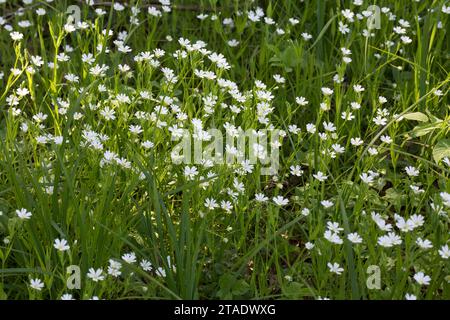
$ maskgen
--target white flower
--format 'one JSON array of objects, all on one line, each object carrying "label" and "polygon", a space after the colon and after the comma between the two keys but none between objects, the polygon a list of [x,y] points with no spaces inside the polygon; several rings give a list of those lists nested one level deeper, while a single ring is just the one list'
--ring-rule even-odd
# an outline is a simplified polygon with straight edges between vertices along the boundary
[{"label": "white flower", "polygon": [[321,89],[322,93],[326,96],[328,96],[332,94],[333,94],[333,90],[327,87],[322,87]]},{"label": "white flower", "polygon": [[343,34],[349,33],[350,31],[350,29],[349,29],[347,24],[345,24],[341,21],[340,20],[338,24],[339,26],[339,31]]},{"label": "white flower", "polygon": [[131,103],[131,99],[125,94],[121,93],[116,96],[117,101],[120,103],[126,104],[130,104]]},{"label": "white flower", "polygon": [[137,135],[143,132],[142,127],[139,125],[130,125],[129,127],[129,131],[133,134]]},{"label": "white flower", "polygon": [[353,110],[359,110],[361,108],[361,104],[357,102],[353,101],[355,102],[351,102],[350,105]]},{"label": "white flower", "polygon": [[41,291],[42,288],[44,288],[44,284],[40,279],[36,278],[35,279],[31,279],[30,282],[30,287],[36,290]]},{"label": "white flower", "polygon": [[309,122],[306,126],[307,133],[308,132],[312,134],[314,134],[316,131],[316,126],[314,124],[310,123]]},{"label": "white flower", "polygon": [[67,243],[67,240],[63,239],[55,239],[54,242],[54,248],[62,252],[70,249],[70,247]]},{"label": "white flower", "polygon": [[42,16],[46,14],[46,10],[42,8],[39,8],[35,11],[38,16]]},{"label": "white flower", "polygon": [[421,187],[414,185],[410,185],[410,189],[412,190],[414,194],[420,194],[426,192],[422,189],[419,188]]},{"label": "white flower", "polygon": [[448,157],[444,157],[442,160],[442,162],[446,164],[446,165],[450,167],[450,158]]},{"label": "white flower", "polygon": [[275,24],[275,22],[272,18],[268,17],[264,17],[264,22],[269,25],[271,25]]},{"label": "white flower", "polygon": [[433,246],[430,240],[426,239],[422,239],[419,237],[418,239],[417,237],[416,243],[420,248],[425,249],[429,249],[433,247]]},{"label": "white flower", "polygon": [[326,207],[324,208],[329,208],[333,206],[335,204],[331,201],[329,200],[325,200],[321,201],[322,206]]},{"label": "white flower", "polygon": [[307,216],[310,214],[310,210],[308,208],[304,208],[301,210],[301,214],[306,217]]},{"label": "white flower", "polygon": [[342,269],[338,263],[333,263],[332,265],[329,261],[329,263],[327,263],[328,269],[329,267],[330,272],[334,273],[338,275],[341,275],[344,270],[343,267]]},{"label": "white flower", "polygon": [[442,199],[444,205],[448,207],[450,207],[450,194],[446,192],[442,192],[441,191],[440,196]]},{"label": "white flower", "polygon": [[408,176],[414,177],[419,175],[419,169],[418,171],[415,167],[411,166],[407,166],[406,168],[405,166],[405,170]]},{"label": "white flower", "polygon": [[371,216],[372,219],[382,231],[388,231],[392,230],[392,225],[388,223],[386,223],[384,219],[377,213],[372,211]]},{"label": "white flower", "polygon": [[309,242],[307,242],[306,244],[305,242],[305,247],[307,250],[311,250],[313,249],[315,245],[313,243]]},{"label": "white flower", "polygon": [[378,150],[376,148],[372,148],[372,147],[368,149],[368,151],[370,155],[376,155],[378,154]]},{"label": "white flower", "polygon": [[373,119],[373,122],[378,125],[383,126],[387,124],[387,119],[383,117],[379,116],[378,116]]},{"label": "white flower", "polygon": [[342,59],[344,63],[348,64],[348,63],[352,62],[352,58],[348,57],[349,56],[344,56]]},{"label": "white flower", "polygon": [[23,208],[19,210],[16,210],[16,213],[19,218],[23,220],[26,220],[31,218],[32,214],[32,213]]},{"label": "white flower", "polygon": [[438,250],[439,255],[444,259],[448,259],[450,256],[450,250],[448,245],[447,244],[443,246]]},{"label": "white flower", "polygon": [[57,145],[61,145],[63,142],[63,136],[55,136],[53,139],[54,143]]},{"label": "white flower", "polygon": [[296,97],[295,99],[296,103],[300,105],[300,106],[304,106],[308,104],[309,102],[304,97],[300,96],[301,97]]},{"label": "white flower", "polygon": [[324,238],[330,242],[336,244],[342,244],[343,242],[343,241],[339,236],[338,234],[333,232],[330,230],[326,230],[324,233]]},{"label": "white flower", "polygon": [[339,144],[334,144],[333,143],[332,148],[334,151],[335,152],[338,154],[340,154],[344,152],[345,150],[346,149]]},{"label": "white flower", "polygon": [[266,202],[268,201],[268,197],[266,196],[262,193],[258,193],[256,194],[255,195],[255,200],[259,202]]},{"label": "white flower", "polygon": [[419,272],[414,275],[414,279],[417,280],[415,281],[421,285],[429,285],[431,280],[431,279],[427,274],[426,276],[423,272]]},{"label": "white flower", "polygon": [[236,40],[236,39],[232,39],[228,41],[227,44],[231,47],[235,47],[239,45],[239,41]]},{"label": "white flower", "polygon": [[220,207],[227,212],[231,212],[231,211],[233,207],[231,202],[230,201],[222,200],[220,204]]},{"label": "white flower", "polygon": [[343,10],[341,10],[341,13],[344,17],[345,18],[350,22],[354,22],[354,14],[351,10],[347,9]]},{"label": "white flower", "polygon": [[275,196],[277,197],[273,197],[273,199],[272,199],[275,204],[279,206],[284,206],[288,204],[289,202],[289,200],[285,198],[284,198],[281,196]]},{"label": "white flower", "polygon": [[93,280],[94,282],[103,281],[105,277],[102,275],[103,271],[101,268],[100,268],[96,270],[93,268],[91,268],[88,270],[87,277]]},{"label": "white flower", "polygon": [[374,177],[371,175],[366,173],[362,173],[360,176],[361,179],[364,183],[369,184],[373,183]]},{"label": "white flower", "polygon": [[387,99],[383,96],[379,96],[378,99],[379,103],[382,104],[386,103],[387,101]]},{"label": "white flower", "polygon": [[151,6],[148,9],[148,13],[152,16],[157,17],[162,16],[162,12],[155,7]]},{"label": "white flower", "polygon": [[353,88],[355,92],[359,93],[364,91],[366,89],[360,85],[354,85]]},{"label": "white flower", "polygon": [[23,39],[23,34],[19,32],[15,31],[14,31],[10,33],[10,35],[12,39],[12,40],[17,41]]},{"label": "white flower", "polygon": [[285,83],[285,78],[284,78],[278,74],[274,74],[276,75],[273,75],[274,80],[278,83]]},{"label": "white flower", "polygon": [[293,175],[297,176],[301,176],[303,173],[303,171],[299,165],[295,165],[297,166],[291,166],[290,168],[292,176]]},{"label": "white flower", "polygon": [[69,24],[65,24],[64,26],[64,30],[68,33],[70,33],[76,31],[76,27],[74,25],[67,23]]},{"label": "white flower", "polygon": [[354,232],[355,233],[351,233],[347,235],[347,239],[351,242],[357,244],[362,243],[362,239],[359,235],[358,233]]},{"label": "white flower", "polygon": [[64,293],[61,297],[61,300],[74,300],[73,296],[72,295],[72,294],[65,293],[65,295]]},{"label": "white flower", "polygon": [[113,4],[115,5],[113,6],[114,10],[119,11],[123,11],[125,8],[123,5],[117,2]]},{"label": "white flower", "polygon": [[187,166],[184,169],[184,173],[185,177],[189,180],[193,180],[198,174],[197,168],[194,166],[191,167]]},{"label": "white flower", "polygon": [[402,217],[396,214],[395,215],[394,217],[396,221],[396,226],[403,232],[409,232],[413,230],[414,228],[414,227],[408,218],[408,220],[406,220]]},{"label": "white flower", "polygon": [[327,224],[327,229],[335,233],[340,233],[343,229],[344,231],[344,229],[340,227],[339,223],[330,221],[328,221]]},{"label": "white flower", "polygon": [[100,115],[101,115],[107,120],[114,120],[115,118],[115,112],[114,110],[109,108],[110,107],[105,107],[104,109],[100,111]]},{"label": "white flower", "polygon": [[118,277],[121,275],[121,271],[122,265],[120,262],[112,259],[109,260],[109,265],[107,269],[108,274],[114,277]]},{"label": "white flower", "polygon": [[150,141],[147,140],[141,143],[142,147],[146,149],[150,149],[154,147],[154,143]]},{"label": "white flower", "polygon": [[318,171],[317,174],[313,174],[313,177],[321,182],[325,181],[328,177],[321,172],[322,171]]},{"label": "white flower", "polygon": [[204,206],[210,210],[214,210],[215,208],[219,207],[219,206],[216,200],[212,198],[209,198],[205,199],[205,201]]},{"label": "white flower", "polygon": [[349,48],[341,47],[341,51],[344,56],[347,56],[352,54],[351,50],[347,49]]},{"label": "white flower", "polygon": [[131,253],[127,253],[123,254],[121,258],[126,262],[130,264],[132,264],[136,262],[136,256],[134,252],[129,252]]},{"label": "white flower", "polygon": [[324,129],[329,132],[333,132],[337,130],[336,129],[335,125],[331,122],[323,122]]},{"label": "white flower", "polygon": [[150,261],[143,259],[140,263],[141,268],[145,271],[150,271],[152,270],[152,266],[151,262],[148,262]]},{"label": "white flower", "polygon": [[305,32],[304,31],[301,35],[304,40],[307,41],[311,39],[312,39],[313,36],[310,34]]},{"label": "white flower", "polygon": [[385,235],[378,238],[378,241],[377,241],[380,246],[387,247],[391,247],[395,245],[400,245],[402,242],[401,238],[393,232],[389,232],[388,235]]},{"label": "white flower", "polygon": [[380,137],[380,140],[385,143],[390,144],[394,141],[392,139],[391,137],[387,135],[384,135]]},{"label": "white flower", "polygon": [[354,119],[356,117],[352,114],[353,113],[349,111],[345,111],[341,113],[341,117],[343,120],[350,121]]},{"label": "white flower", "polygon": [[404,44],[409,44],[413,41],[412,40],[410,37],[406,36],[401,36],[401,39]]},{"label": "white flower", "polygon": [[446,14],[450,14],[450,6],[443,5],[441,11]]},{"label": "white flower", "polygon": [[301,129],[296,126],[298,125],[293,124],[295,125],[289,125],[288,128],[289,132],[294,133],[292,134],[296,134],[300,133]]},{"label": "white flower", "polygon": [[424,220],[424,216],[416,214],[413,214],[408,220],[408,222],[412,225],[413,229],[423,226],[425,222]]},{"label": "white flower", "polygon": [[407,293],[405,296],[405,299],[408,300],[417,300],[417,297],[415,295]]},{"label": "white flower", "polygon": [[364,143],[362,139],[358,137],[354,138],[351,138],[350,141],[353,146],[359,146],[363,144]]},{"label": "white flower", "polygon": [[166,277],[166,272],[162,267],[158,267],[160,268],[157,268],[155,272],[157,273],[155,274],[161,277]]},{"label": "white flower", "polygon": [[295,25],[299,23],[300,21],[298,19],[294,18],[289,18],[289,22],[293,25]]},{"label": "white flower", "polygon": [[17,95],[21,97],[23,97],[29,94],[29,90],[26,88],[18,88],[16,91]]}]

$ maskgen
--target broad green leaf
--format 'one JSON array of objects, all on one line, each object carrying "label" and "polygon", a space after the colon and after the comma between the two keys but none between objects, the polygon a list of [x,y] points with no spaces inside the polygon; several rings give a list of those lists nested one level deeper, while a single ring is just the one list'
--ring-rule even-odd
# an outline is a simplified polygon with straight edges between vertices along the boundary
[{"label": "broad green leaf", "polygon": [[441,127],[440,123],[427,123],[414,127],[413,129],[408,135],[411,137],[418,137],[423,136]]},{"label": "broad green leaf", "polygon": [[429,121],[428,117],[424,113],[418,112],[414,112],[412,113],[408,113],[404,115],[403,116],[404,119],[413,120],[423,122],[427,122]]},{"label": "broad green leaf", "polygon": [[450,157],[450,139],[442,139],[444,140],[440,140],[435,146],[433,150],[433,157],[436,162],[437,163],[445,157]]}]

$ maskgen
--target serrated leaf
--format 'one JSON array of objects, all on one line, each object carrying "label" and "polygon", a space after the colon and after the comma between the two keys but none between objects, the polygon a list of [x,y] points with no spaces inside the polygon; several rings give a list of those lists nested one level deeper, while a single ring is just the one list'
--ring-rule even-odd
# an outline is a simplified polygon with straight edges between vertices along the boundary
[{"label": "serrated leaf", "polygon": [[428,116],[423,113],[419,112],[414,112],[412,113],[408,113],[402,116],[405,119],[418,121],[423,122],[427,122],[429,121]]},{"label": "serrated leaf", "polygon": [[444,140],[440,140],[435,146],[433,150],[433,157],[436,162],[437,163],[445,157],[450,157],[450,140],[448,139],[442,139]]}]

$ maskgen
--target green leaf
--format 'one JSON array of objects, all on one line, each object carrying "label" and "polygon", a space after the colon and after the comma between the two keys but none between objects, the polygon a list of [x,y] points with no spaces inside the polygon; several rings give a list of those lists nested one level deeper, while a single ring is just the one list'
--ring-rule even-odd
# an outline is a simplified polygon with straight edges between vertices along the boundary
[{"label": "green leaf", "polygon": [[408,136],[413,137],[420,137],[425,135],[439,128],[441,126],[433,123],[431,124],[426,123],[428,124],[424,124],[414,127],[413,129]]},{"label": "green leaf", "polygon": [[250,288],[249,284],[244,280],[240,280],[236,282],[232,289],[233,296],[234,295],[240,296],[248,292]]},{"label": "green leaf", "polygon": [[230,299],[234,296],[241,296],[248,292],[250,288],[249,284],[243,279],[239,280],[232,274],[223,274],[219,280],[220,289],[217,294],[221,299]]},{"label": "green leaf", "polygon": [[220,289],[217,293],[218,297],[221,299],[230,299],[232,298],[232,294],[231,292],[236,281],[236,278],[231,274],[225,274],[220,277],[219,281],[219,285]]},{"label": "green leaf", "polygon": [[401,192],[398,191],[393,188],[390,188],[386,190],[386,193],[384,197],[383,198],[393,205],[398,208],[405,204],[405,203],[407,199],[406,195]]},{"label": "green leaf", "polygon": [[423,136],[429,133],[434,131],[434,130],[442,127],[443,120],[439,119],[431,114],[429,115],[430,123],[424,123],[419,125],[415,127],[408,133],[407,132],[407,136],[412,137],[418,137]]},{"label": "green leaf", "polygon": [[423,122],[427,122],[429,121],[428,117],[424,113],[418,112],[414,112],[412,113],[408,113],[404,115],[403,116],[404,119],[413,120]]},{"label": "green leaf", "polygon": [[440,140],[435,146],[433,150],[433,157],[437,164],[441,159],[442,159],[445,157],[450,157],[450,140],[448,139],[442,139],[444,140]]},{"label": "green leaf", "polygon": [[313,295],[310,289],[304,286],[304,285],[297,282],[289,282],[283,289],[283,293],[290,299],[303,299],[306,297],[312,297]]}]

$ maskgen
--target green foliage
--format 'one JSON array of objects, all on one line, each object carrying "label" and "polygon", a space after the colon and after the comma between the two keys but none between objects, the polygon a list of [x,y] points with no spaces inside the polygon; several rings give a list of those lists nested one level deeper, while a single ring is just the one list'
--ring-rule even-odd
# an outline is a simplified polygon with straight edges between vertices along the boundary
[{"label": "green foliage", "polygon": [[[25,6],[21,0],[0,3],[0,176],[0,299],[59,299],[68,294],[77,299],[322,299],[403,299],[414,296],[420,299],[450,299],[448,263],[450,190],[450,120],[448,96],[450,77],[447,1],[376,1],[382,10],[380,28],[368,30],[367,3],[359,6],[356,1],[172,1],[170,12],[158,4],[150,12],[146,1],[124,1],[124,8],[107,3],[80,6],[81,19],[88,25],[67,25],[67,1],[37,1]],[[176,163],[172,156],[179,128],[192,129],[201,119],[203,128],[264,130],[274,128],[283,130],[280,139],[279,169],[273,176],[262,175],[262,162],[244,170],[245,164]],[[366,286],[368,268],[374,264],[381,269],[381,288],[372,290]],[[80,266],[81,289],[67,288],[67,266]]]}]

